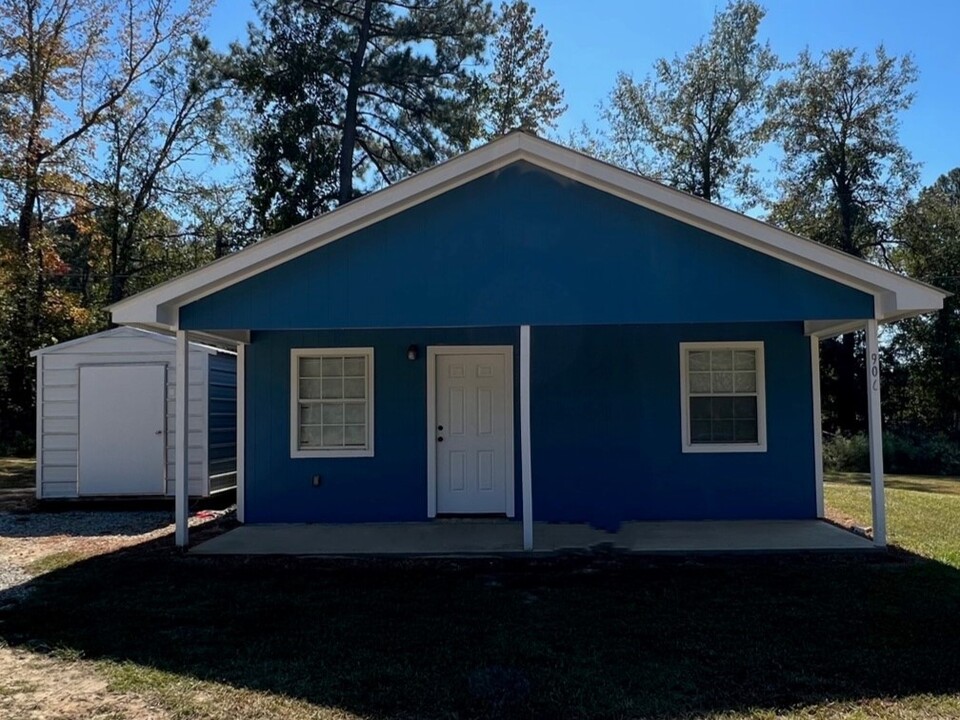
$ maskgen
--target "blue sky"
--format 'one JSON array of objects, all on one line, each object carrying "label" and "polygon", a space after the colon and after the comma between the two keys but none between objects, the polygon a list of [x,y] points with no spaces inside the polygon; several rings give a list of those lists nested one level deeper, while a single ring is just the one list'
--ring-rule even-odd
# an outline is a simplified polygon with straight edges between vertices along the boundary
[{"label": "blue sky", "polygon": [[[913,54],[920,71],[914,106],[903,117],[901,139],[923,165],[921,179],[925,185],[960,163],[960,42],[956,31],[960,26],[960,3],[944,0],[771,0],[765,3],[768,13],[760,33],[783,59],[793,58],[806,45],[814,52],[846,46],[869,50],[883,42],[891,54]],[[611,89],[617,72],[623,70],[639,78],[648,73],[655,59],[684,53],[708,30],[714,9],[723,6],[726,0],[533,0],[539,21],[546,26],[553,44],[552,65],[564,90],[569,108],[557,132],[562,137],[585,121],[596,126],[597,105]],[[209,31],[215,45],[223,49],[232,41],[246,37],[246,23],[255,18],[249,0],[216,0]]]}]

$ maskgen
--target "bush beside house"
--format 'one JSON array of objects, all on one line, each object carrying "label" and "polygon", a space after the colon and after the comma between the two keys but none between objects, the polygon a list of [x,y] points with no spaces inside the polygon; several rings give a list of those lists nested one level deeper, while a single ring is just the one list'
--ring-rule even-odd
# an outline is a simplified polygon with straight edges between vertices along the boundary
[{"label": "bush beside house", "polygon": [[[960,475],[960,444],[944,434],[924,435],[901,432],[884,432],[884,467],[886,472],[896,474]],[[849,436],[840,434],[824,436],[823,459],[825,470],[837,472],[869,472],[869,447],[866,433],[859,433]]]}]

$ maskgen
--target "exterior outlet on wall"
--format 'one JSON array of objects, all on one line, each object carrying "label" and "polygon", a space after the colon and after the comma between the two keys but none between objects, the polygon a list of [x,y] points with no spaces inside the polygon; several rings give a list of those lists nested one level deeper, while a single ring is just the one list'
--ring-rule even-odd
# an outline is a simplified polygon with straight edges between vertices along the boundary
[{"label": "exterior outlet on wall", "polygon": [[315,487],[320,487],[322,482],[322,477],[318,474],[319,475],[314,475],[312,478],[312,485]]}]

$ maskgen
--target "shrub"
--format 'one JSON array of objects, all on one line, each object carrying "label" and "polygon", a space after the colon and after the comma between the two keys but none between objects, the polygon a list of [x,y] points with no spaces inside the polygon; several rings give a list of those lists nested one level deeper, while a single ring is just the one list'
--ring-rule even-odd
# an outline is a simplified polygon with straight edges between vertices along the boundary
[{"label": "shrub", "polygon": [[0,442],[0,457],[32,457],[35,453],[35,443],[32,435],[17,431],[9,442]]},{"label": "shrub", "polygon": [[865,472],[869,470],[869,447],[866,435],[862,434],[847,436],[838,434],[834,435],[825,435],[823,441],[823,462],[825,470],[836,472]]},{"label": "shrub", "polygon": [[[886,472],[900,474],[960,475],[960,443],[941,433],[930,435],[905,432],[884,432],[884,467]],[[859,433],[851,436],[835,435],[825,435],[823,446],[823,460],[825,470],[837,472],[869,472],[869,443],[865,433]]]}]

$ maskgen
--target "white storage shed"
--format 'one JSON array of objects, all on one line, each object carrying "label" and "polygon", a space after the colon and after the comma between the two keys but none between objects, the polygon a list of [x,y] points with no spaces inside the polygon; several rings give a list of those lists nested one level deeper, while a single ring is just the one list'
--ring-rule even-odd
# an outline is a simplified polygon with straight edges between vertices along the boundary
[{"label": "white storage shed", "polygon": [[[113,496],[174,496],[175,471],[176,342],[174,338],[129,327],[120,327],[34,351],[37,362],[37,454],[36,493],[42,499]],[[190,439],[189,448],[189,493],[194,496],[205,496],[236,487],[236,356],[233,352],[191,342],[189,376]]]}]

